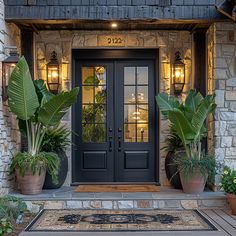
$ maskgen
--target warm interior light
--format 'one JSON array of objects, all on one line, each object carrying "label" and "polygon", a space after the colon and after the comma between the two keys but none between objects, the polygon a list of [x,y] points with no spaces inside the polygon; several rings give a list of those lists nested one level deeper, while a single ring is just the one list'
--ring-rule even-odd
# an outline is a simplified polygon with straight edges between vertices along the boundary
[{"label": "warm interior light", "polygon": [[52,77],[54,78],[58,77],[58,72],[56,71],[52,71]]},{"label": "warm interior light", "polygon": [[175,72],[176,79],[177,77],[178,79],[181,75],[181,72],[178,68]]},{"label": "warm interior light", "polygon": [[112,23],[111,26],[113,28],[117,28],[118,24],[117,26],[117,23]]}]

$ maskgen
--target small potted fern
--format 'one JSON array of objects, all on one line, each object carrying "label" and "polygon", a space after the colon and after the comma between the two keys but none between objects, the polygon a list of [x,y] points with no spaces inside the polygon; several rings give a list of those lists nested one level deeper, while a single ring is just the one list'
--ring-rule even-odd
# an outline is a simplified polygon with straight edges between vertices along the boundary
[{"label": "small potted fern", "polygon": [[57,153],[58,156],[60,160],[60,165],[58,171],[57,178],[58,182],[54,183],[51,175],[47,172],[43,188],[46,189],[56,189],[61,187],[64,183],[67,176],[68,168],[68,159],[66,153],[65,154],[66,149],[70,144],[71,143],[69,138],[70,132],[65,126],[60,125],[55,127],[51,127],[47,129],[44,137],[42,143],[41,151]]}]

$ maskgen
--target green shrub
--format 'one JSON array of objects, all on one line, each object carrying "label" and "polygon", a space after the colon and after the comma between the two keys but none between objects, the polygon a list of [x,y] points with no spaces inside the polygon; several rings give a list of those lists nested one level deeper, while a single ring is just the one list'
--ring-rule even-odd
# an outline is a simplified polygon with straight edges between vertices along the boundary
[{"label": "green shrub", "polygon": [[231,169],[227,166],[225,166],[223,172],[221,181],[220,185],[222,190],[226,193],[235,194],[236,196],[236,171]]},{"label": "green shrub", "polygon": [[27,213],[27,207],[25,203],[20,199],[9,195],[10,196],[6,196],[0,197],[0,236],[7,235],[5,234],[12,233],[13,229],[12,224],[15,220],[16,223],[21,223],[23,218],[23,215],[26,211]]}]

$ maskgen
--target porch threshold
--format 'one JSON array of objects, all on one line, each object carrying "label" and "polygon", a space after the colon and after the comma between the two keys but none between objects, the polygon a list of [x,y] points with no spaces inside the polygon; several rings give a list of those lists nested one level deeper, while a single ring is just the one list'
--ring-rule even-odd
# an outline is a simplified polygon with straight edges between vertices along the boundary
[{"label": "porch threshold", "polygon": [[43,190],[41,194],[37,195],[23,195],[18,192],[11,192],[10,194],[24,199],[25,200],[37,201],[46,200],[82,200],[86,199],[93,200],[116,199],[121,200],[133,200],[137,199],[153,200],[157,199],[176,200],[190,200],[194,199],[198,200],[205,199],[225,199],[224,193],[219,191],[215,192],[207,189],[201,194],[185,194],[182,190],[174,189],[170,187],[160,187],[160,192],[135,192],[130,193],[126,192],[93,192],[95,193],[89,192],[76,192],[74,191],[76,187],[62,187],[58,189]]},{"label": "porch threshold", "polygon": [[114,209],[166,209],[217,209],[228,208],[225,196],[223,192],[215,192],[207,190],[200,194],[186,194],[179,190],[173,189],[169,187],[161,187],[161,192],[138,192],[134,193],[112,192],[93,192],[95,193],[77,192],[74,191],[75,187],[63,187],[59,189],[49,190],[44,190],[40,195],[23,195],[18,192],[12,192],[11,195],[22,198],[27,204],[29,209],[34,212],[37,212],[41,209]]}]

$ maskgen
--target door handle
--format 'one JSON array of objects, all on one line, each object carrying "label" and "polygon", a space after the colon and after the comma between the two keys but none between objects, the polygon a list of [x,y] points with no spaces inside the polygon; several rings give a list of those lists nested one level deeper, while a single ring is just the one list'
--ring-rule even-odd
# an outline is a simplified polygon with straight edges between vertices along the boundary
[{"label": "door handle", "polygon": [[112,152],[112,137],[109,137],[109,152]]},{"label": "door handle", "polygon": [[118,137],[118,150],[120,153],[121,149],[121,137]]}]

